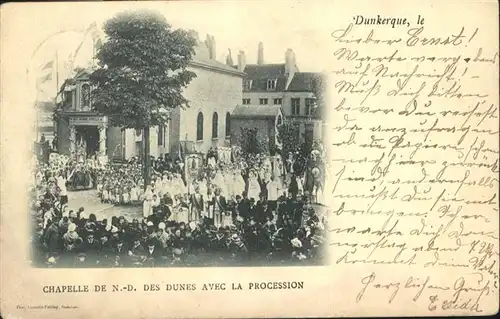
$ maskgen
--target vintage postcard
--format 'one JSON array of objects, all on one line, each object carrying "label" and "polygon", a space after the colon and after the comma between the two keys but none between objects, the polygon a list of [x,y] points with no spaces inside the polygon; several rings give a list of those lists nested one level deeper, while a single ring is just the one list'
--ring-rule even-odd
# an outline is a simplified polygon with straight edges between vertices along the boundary
[{"label": "vintage postcard", "polygon": [[337,1],[181,1],[10,3],[1,7],[1,152],[0,313],[3,318],[190,318],[325,317],[491,315],[499,311],[499,43],[498,3],[494,1]]}]

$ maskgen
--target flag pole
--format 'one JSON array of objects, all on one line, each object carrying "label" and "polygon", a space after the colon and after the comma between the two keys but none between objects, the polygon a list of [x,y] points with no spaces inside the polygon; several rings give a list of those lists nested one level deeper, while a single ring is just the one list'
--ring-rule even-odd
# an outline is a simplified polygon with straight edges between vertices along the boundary
[{"label": "flag pole", "polygon": [[58,50],[56,50],[55,64],[56,78],[56,91],[55,102],[57,102],[57,98],[59,91],[59,73],[58,56]]},{"label": "flag pole", "polygon": [[36,86],[36,97],[34,105],[35,109],[36,122],[35,126],[36,132],[36,142],[38,142],[39,136],[39,112],[38,108],[39,90],[39,84],[37,79]]}]

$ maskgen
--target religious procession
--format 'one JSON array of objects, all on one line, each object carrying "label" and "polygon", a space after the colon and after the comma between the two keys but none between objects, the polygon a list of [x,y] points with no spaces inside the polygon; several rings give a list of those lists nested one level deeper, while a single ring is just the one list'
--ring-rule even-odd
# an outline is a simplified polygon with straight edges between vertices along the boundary
[{"label": "religious procession", "polygon": [[[132,12],[119,14],[104,25],[105,37],[95,23],[87,31],[93,59],[82,67],[72,66],[63,83],[52,83],[51,79],[59,79],[57,60],[41,64],[39,86],[47,82],[56,87],[55,98],[37,103],[43,116],[37,125],[39,135],[34,146],[30,208],[32,224],[33,265],[37,267],[173,267],[320,265],[326,262],[325,252],[327,223],[324,189],[329,189],[327,156],[324,144],[323,93],[323,75],[315,72],[299,72],[293,49],[286,49],[283,63],[264,63],[264,44],[259,42],[257,64],[247,64],[244,51],[239,51],[237,62],[233,60],[229,48],[225,62],[218,61],[214,36],[208,34],[203,42],[196,30],[186,30],[174,45],[165,18],[154,15],[146,19]],[[132,17],[142,31],[131,37],[121,30]],[[150,52],[134,49],[155,47],[153,52],[172,52],[172,45],[178,49],[173,56],[163,59]],[[134,84],[134,75],[141,79],[141,85]],[[155,34],[162,34],[166,37],[159,42]],[[120,54],[134,55],[124,60]],[[135,75],[121,71],[134,69]],[[83,42],[74,54],[86,46]],[[149,73],[161,69],[155,77]],[[120,47],[109,47],[111,41]]]},{"label": "religious procession", "polygon": [[[167,155],[151,160],[153,171],[152,182],[144,188],[140,160],[134,157],[124,164],[103,163],[90,159],[82,163],[75,163],[64,156],[52,154],[48,164],[37,163],[33,192],[37,194],[32,206],[41,261],[56,265],[64,256],[92,267],[105,266],[133,266],[157,264],[165,266],[183,264],[195,266],[218,263],[247,265],[252,263],[278,264],[293,261],[301,263],[321,263],[326,221],[320,201],[324,174],[319,172],[322,163],[321,144],[306,159],[292,153],[284,162],[280,155],[270,156],[258,155],[233,163],[222,163],[213,151],[210,157],[202,158],[196,156],[181,162],[180,157],[173,161]],[[96,214],[85,214],[85,206],[75,210],[69,210],[68,193],[70,189],[77,190],[81,186],[93,188],[100,201],[117,205],[134,205],[138,207],[140,215],[129,221],[122,216],[112,216],[108,219],[97,220]],[[117,261],[117,249],[121,251],[122,247],[133,254]],[[194,169],[194,159],[201,159],[201,165]],[[139,251],[152,258],[140,259]],[[154,256],[147,253],[151,245]]]}]

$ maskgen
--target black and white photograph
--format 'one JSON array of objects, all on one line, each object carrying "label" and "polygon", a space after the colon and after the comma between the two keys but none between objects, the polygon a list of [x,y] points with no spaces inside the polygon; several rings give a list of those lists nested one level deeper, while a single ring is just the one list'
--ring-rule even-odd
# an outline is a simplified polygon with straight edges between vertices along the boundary
[{"label": "black and white photograph", "polygon": [[64,1],[29,3],[11,2],[0,6],[1,25],[0,32],[0,317],[5,318],[325,318],[475,316],[495,314],[499,308],[499,92],[498,1],[413,0],[317,0],[269,1],[192,0],[188,1]]},{"label": "black and white photograph", "polygon": [[[141,9],[118,12],[101,21],[94,21],[77,29],[59,30],[43,39],[33,51],[29,76],[36,92],[36,139],[33,144],[32,181],[29,206],[32,229],[32,266],[37,267],[89,268],[102,267],[186,267],[323,265],[326,261],[325,243],[327,220],[324,198],[326,150],[324,144],[325,76],[299,53],[301,48],[281,47],[268,43],[227,36],[220,43],[207,24],[204,30],[172,25],[168,11]],[[268,55],[267,45],[273,49]]]}]

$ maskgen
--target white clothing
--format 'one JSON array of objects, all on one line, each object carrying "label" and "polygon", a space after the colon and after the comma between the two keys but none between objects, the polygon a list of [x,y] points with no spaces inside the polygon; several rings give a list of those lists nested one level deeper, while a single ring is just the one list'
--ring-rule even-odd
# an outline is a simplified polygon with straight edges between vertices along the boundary
[{"label": "white clothing", "polygon": [[268,198],[268,200],[273,201],[277,200],[280,195],[281,191],[280,186],[277,180],[276,179],[271,181],[267,184]]},{"label": "white clothing", "polygon": [[201,193],[204,197],[207,196],[208,190],[207,181],[205,179],[201,179],[203,180],[197,182],[198,187],[199,185],[200,195]]},{"label": "white clothing", "polygon": [[239,195],[241,196],[245,190],[245,184],[244,180],[239,171],[236,171],[233,175],[232,189],[234,194],[235,195]]},{"label": "white clothing", "polygon": [[152,189],[148,187],[145,192],[144,194],[143,209],[143,217],[146,218],[152,214],[152,198],[153,194],[151,190]]},{"label": "white clothing", "polygon": [[303,192],[303,185],[302,178],[297,176],[296,178],[298,189],[299,192]]},{"label": "white clothing", "polygon": [[256,177],[251,177],[249,178],[248,191],[248,199],[253,198],[257,201],[260,197],[261,190],[260,186]]},{"label": "white clothing", "polygon": [[224,184],[226,187],[227,192],[226,196],[229,198],[230,198],[236,195],[234,191],[233,175],[231,173],[227,172],[224,175]]},{"label": "white clothing", "polygon": [[133,201],[137,201],[138,199],[138,189],[136,187],[132,187],[134,188],[131,188],[130,195],[130,200]]},{"label": "white clothing", "polygon": [[181,206],[181,207],[178,208],[177,218],[177,222],[180,222],[189,223],[189,209]]},{"label": "white clothing", "polygon": [[67,196],[66,179],[64,177],[60,176],[57,179],[57,186],[59,187],[60,191],[60,195],[63,196]]}]

